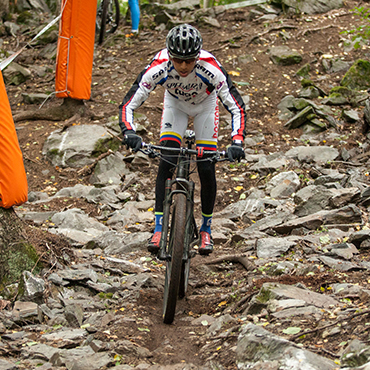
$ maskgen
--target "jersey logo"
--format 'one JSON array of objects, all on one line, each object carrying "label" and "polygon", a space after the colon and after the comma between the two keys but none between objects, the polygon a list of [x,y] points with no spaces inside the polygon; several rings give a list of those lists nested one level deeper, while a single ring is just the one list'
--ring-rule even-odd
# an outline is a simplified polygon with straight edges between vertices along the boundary
[{"label": "jersey logo", "polygon": [[152,87],[152,85],[150,83],[144,82],[143,81],[142,86],[150,90]]}]

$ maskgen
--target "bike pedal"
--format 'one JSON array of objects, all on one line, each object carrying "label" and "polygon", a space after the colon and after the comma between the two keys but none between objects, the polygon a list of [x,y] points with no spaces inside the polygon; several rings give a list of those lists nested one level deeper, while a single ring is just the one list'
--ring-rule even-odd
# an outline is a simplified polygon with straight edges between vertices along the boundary
[{"label": "bike pedal", "polygon": [[171,256],[168,254],[164,252],[159,251],[158,255],[157,253],[157,258],[162,261],[169,261],[171,260]]},{"label": "bike pedal", "polygon": [[196,256],[197,252],[195,250],[191,250],[189,253],[189,258],[194,258]]}]

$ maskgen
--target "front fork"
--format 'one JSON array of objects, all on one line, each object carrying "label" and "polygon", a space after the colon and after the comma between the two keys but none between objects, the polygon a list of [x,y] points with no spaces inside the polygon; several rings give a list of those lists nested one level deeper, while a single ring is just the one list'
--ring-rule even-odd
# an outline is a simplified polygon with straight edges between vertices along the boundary
[{"label": "front fork", "polygon": [[[173,180],[167,179],[165,183],[165,197],[163,211],[162,229],[161,238],[159,246],[160,246],[158,257],[161,260],[170,260],[172,256],[168,253],[167,246],[167,242],[169,229],[170,213],[170,208],[172,204],[172,199],[174,194],[180,192],[185,194],[187,199],[186,216],[185,233],[184,248],[184,254],[183,259],[187,260],[188,256],[188,246],[192,240],[193,236],[188,234],[187,230],[191,230],[191,223],[194,223],[195,229],[195,233],[197,232],[195,224],[194,216],[192,211],[193,209],[194,191],[195,185],[193,181],[190,181],[183,179],[178,178]],[[180,184],[180,186],[177,186],[178,189],[172,190],[173,184]],[[177,190],[180,188],[182,188],[181,190]]]}]

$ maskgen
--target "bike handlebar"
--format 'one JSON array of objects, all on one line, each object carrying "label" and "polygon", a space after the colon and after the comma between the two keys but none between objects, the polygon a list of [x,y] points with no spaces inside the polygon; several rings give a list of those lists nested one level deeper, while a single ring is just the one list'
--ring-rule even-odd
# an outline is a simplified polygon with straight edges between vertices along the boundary
[{"label": "bike handlebar", "polygon": [[201,158],[205,155],[207,156],[206,159],[210,159],[218,162],[228,160],[226,151],[218,151],[200,150],[201,148],[197,150],[184,147],[177,148],[160,146],[151,144],[147,144],[142,141],[142,147],[140,151],[147,155],[155,154],[156,155],[161,155],[156,151],[161,151],[163,150],[177,154],[188,155],[196,155]]}]

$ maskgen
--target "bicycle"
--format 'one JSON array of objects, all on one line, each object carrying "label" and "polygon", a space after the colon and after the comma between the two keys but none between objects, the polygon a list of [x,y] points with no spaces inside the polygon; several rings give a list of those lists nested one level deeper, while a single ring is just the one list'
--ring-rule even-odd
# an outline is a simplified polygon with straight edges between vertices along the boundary
[{"label": "bicycle", "polygon": [[100,36],[98,36],[98,45],[102,44],[104,39],[105,35],[114,33],[119,25],[120,15],[119,0],[98,0],[98,4],[96,22],[96,34]]},{"label": "bicycle", "polygon": [[[195,256],[196,252],[193,248],[197,242],[199,237],[196,222],[194,216],[194,192],[195,186],[194,182],[190,180],[190,175],[195,171],[190,169],[191,156],[200,154],[197,150],[191,149],[195,143],[195,134],[192,130],[187,130],[183,139],[188,147],[175,148],[165,147],[148,144],[143,143],[140,151],[152,158],[155,157],[163,157],[160,151],[164,150],[178,156],[177,172],[175,178],[166,180],[162,228],[160,247],[157,257],[161,260],[166,262],[165,280],[163,306],[163,322],[170,325],[174,319],[177,300],[185,297],[188,285],[191,258]],[[212,151],[204,151],[202,154],[207,155],[204,160],[216,162],[227,160],[225,157],[226,152]]]}]

